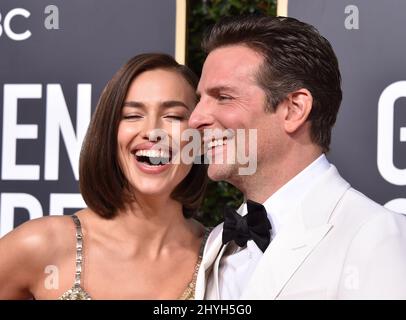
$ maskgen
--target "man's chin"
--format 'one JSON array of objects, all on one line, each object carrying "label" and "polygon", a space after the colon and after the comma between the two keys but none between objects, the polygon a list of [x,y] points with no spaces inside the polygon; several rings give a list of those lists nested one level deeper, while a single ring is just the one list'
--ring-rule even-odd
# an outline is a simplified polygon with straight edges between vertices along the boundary
[{"label": "man's chin", "polygon": [[230,180],[235,173],[235,169],[234,167],[230,165],[218,164],[210,164],[208,168],[208,175],[211,180],[216,181],[226,181]]}]

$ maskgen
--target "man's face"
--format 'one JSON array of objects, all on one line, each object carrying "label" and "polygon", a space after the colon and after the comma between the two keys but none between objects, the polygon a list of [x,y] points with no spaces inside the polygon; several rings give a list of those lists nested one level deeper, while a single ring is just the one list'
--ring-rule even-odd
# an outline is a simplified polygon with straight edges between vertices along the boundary
[{"label": "man's face", "polygon": [[[245,155],[254,147],[248,140],[248,129],[256,129],[257,138],[255,142],[257,150],[257,170],[255,175],[261,175],[262,166],[271,163],[272,155],[276,152],[278,139],[282,132],[278,112],[265,112],[267,100],[264,90],[259,86],[256,79],[257,73],[263,61],[263,57],[255,51],[243,45],[232,45],[218,48],[212,51],[208,56],[204,64],[201,78],[198,87],[198,93],[201,98],[190,118],[189,125],[200,130],[215,129],[222,131],[229,129],[235,134],[212,135],[206,133],[204,137],[206,142],[216,140],[208,144],[209,148],[207,153],[208,159],[219,156],[226,160],[221,164],[210,164],[208,172],[210,178],[217,181],[222,180],[229,182],[244,190],[244,180],[249,176],[241,176],[238,170],[240,166],[237,159],[235,163],[231,163],[232,152],[229,151],[236,146],[237,155],[241,147],[245,147]],[[243,144],[235,136],[236,129],[244,129],[246,138]]]}]

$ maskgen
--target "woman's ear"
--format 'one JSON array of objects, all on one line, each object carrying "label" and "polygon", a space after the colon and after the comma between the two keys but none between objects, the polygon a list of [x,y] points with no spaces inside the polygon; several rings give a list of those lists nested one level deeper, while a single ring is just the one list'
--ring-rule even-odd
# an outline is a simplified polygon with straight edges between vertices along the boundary
[{"label": "woman's ear", "polygon": [[287,133],[293,133],[297,131],[307,120],[312,109],[313,98],[309,90],[302,88],[288,94],[285,101],[285,106],[286,110],[285,112],[284,127]]}]

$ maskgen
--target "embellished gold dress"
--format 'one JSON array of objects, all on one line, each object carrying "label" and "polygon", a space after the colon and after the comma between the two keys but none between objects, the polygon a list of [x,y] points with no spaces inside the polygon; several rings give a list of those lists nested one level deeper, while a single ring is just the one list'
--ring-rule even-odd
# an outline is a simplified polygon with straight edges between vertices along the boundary
[{"label": "embellished gold dress", "polygon": [[[76,228],[76,263],[75,280],[72,288],[65,292],[58,300],[92,300],[91,296],[81,287],[81,278],[83,259],[83,237],[81,225],[79,218],[75,215],[71,215]],[[201,245],[198,258],[192,278],[190,282],[183,293],[178,299],[181,300],[193,300],[195,296],[195,289],[197,276],[200,265],[202,258],[204,246],[210,231],[210,229],[206,229],[205,235]]]}]

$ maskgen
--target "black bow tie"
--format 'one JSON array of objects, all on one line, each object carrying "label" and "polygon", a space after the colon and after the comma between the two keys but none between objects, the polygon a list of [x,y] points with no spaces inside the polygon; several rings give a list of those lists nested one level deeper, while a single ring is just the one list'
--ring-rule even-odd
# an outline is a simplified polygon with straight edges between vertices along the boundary
[{"label": "black bow tie", "polygon": [[247,204],[248,214],[244,216],[239,215],[236,211],[228,207],[225,208],[224,218],[225,218],[222,237],[223,244],[225,244],[232,240],[234,240],[237,245],[241,247],[245,246],[248,240],[253,240],[264,253],[270,242],[270,233],[271,225],[267,217],[266,211],[263,205],[247,199]]}]

